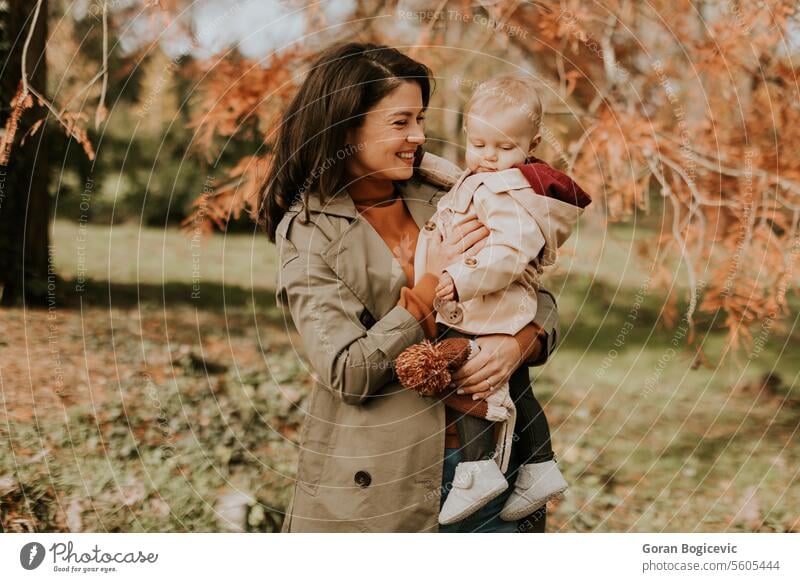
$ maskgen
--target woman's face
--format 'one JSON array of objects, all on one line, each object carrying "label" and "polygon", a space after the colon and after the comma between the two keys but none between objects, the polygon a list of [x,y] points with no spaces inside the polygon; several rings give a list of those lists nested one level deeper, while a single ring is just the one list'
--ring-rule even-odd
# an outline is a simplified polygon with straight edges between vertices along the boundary
[{"label": "woman's face", "polygon": [[348,134],[348,144],[355,147],[349,148],[353,153],[348,157],[345,166],[349,179],[354,180],[365,178],[376,180],[405,180],[411,178],[413,171],[414,152],[425,142],[423,123],[424,119],[424,111],[420,86],[413,82],[403,82],[368,111],[364,117],[362,125]]}]

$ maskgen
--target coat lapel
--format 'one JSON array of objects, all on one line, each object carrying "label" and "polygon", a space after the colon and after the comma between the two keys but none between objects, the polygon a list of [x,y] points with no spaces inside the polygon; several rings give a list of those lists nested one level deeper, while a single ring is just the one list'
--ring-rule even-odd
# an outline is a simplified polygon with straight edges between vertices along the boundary
[{"label": "coat lapel", "polygon": [[426,221],[428,221],[435,211],[436,196],[441,190],[429,184],[410,181],[399,185],[400,193],[408,209],[418,228],[422,229]]},{"label": "coat lapel", "polygon": [[451,189],[447,201],[448,206],[458,213],[465,213],[472,200],[472,196],[475,190],[480,184],[480,174],[476,175],[471,175],[469,170],[465,170]]},{"label": "coat lapel", "polygon": [[402,269],[381,237],[365,219],[356,218],[339,237],[331,242],[322,253],[322,258],[341,280],[365,306],[375,319],[380,319],[394,306],[401,287],[408,283]]},{"label": "coat lapel", "polygon": [[[353,219],[340,235],[330,242],[320,256],[348,288],[365,306],[375,319],[380,319],[395,307],[402,287],[410,285],[401,266],[381,237],[368,221],[359,216],[350,196],[344,192],[321,205],[315,197],[309,197],[309,211]],[[420,229],[435,211],[434,198],[443,191],[427,183],[410,180],[397,186],[412,217]]]}]

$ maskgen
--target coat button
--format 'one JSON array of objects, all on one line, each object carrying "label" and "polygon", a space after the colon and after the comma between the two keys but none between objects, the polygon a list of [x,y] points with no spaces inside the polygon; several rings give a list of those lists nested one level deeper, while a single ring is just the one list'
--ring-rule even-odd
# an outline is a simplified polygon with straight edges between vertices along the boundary
[{"label": "coat button", "polygon": [[375,324],[375,320],[369,311],[363,310],[360,315],[359,319],[362,325],[367,329],[371,328]]},{"label": "coat button", "polygon": [[[439,307],[437,311],[447,323],[451,325],[460,323],[463,318],[463,309],[456,301],[444,301],[439,303]],[[436,305],[436,300],[434,302]]]},{"label": "coat button", "polygon": [[457,306],[447,317],[448,322],[452,324],[457,324],[461,322],[463,318],[463,311],[461,307]]},{"label": "coat button", "polygon": [[466,257],[463,262],[466,266],[473,267],[477,266],[478,262],[478,260],[474,257]]},{"label": "coat button", "polygon": [[368,472],[364,471],[358,471],[353,478],[355,482],[359,487],[364,488],[368,487],[371,483],[371,476]]},{"label": "coat button", "polygon": [[434,222],[428,221],[424,223],[424,230],[431,232],[435,230],[436,230],[436,226]]}]

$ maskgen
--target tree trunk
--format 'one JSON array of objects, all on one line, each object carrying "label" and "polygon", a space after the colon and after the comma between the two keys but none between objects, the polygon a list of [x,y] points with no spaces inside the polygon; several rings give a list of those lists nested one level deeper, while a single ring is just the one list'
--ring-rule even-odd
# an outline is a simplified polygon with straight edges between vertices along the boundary
[{"label": "tree trunk", "polygon": [[[27,303],[43,304],[47,298],[49,254],[49,205],[47,148],[44,125],[22,145],[22,139],[34,123],[46,115],[46,111],[36,104],[21,116],[7,166],[0,166],[0,286],[2,294],[1,305],[10,306],[22,299]],[[2,60],[4,68],[0,82],[0,127],[4,127],[11,112],[10,103],[20,84],[23,45],[29,32],[36,1],[13,0],[9,3],[0,3],[0,25]],[[41,94],[46,94],[46,71],[45,48],[47,36],[47,0],[43,0],[26,58],[29,84]]]}]

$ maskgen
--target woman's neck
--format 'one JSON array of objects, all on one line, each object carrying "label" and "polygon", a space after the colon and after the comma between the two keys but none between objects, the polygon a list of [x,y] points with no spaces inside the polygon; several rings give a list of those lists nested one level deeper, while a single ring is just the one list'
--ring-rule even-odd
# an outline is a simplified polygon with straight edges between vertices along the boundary
[{"label": "woman's neck", "polygon": [[346,189],[356,205],[374,205],[393,200],[395,197],[395,189],[394,184],[391,180],[363,178],[350,183]]}]

